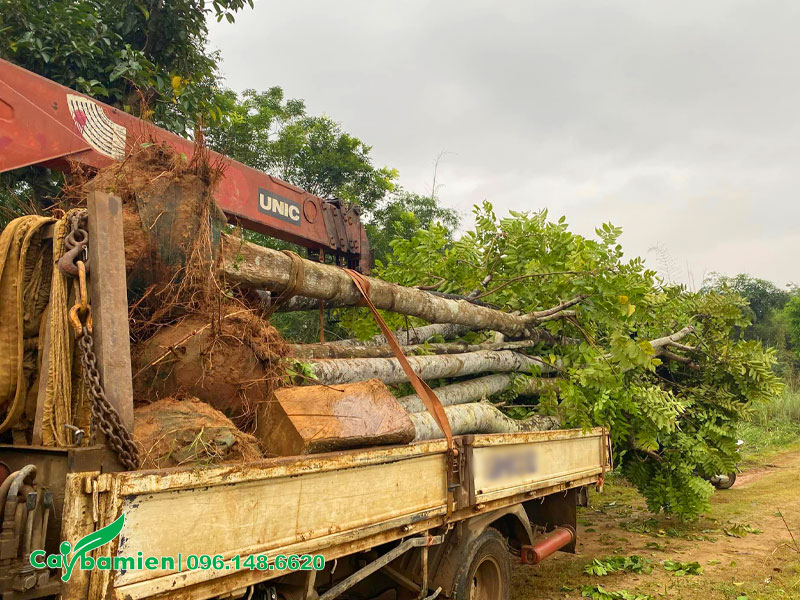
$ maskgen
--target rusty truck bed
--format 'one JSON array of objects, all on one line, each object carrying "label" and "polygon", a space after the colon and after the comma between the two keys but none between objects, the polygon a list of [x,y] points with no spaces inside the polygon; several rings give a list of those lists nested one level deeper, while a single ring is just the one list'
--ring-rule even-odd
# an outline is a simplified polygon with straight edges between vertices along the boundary
[{"label": "rusty truck bed", "polygon": [[[459,439],[463,476],[448,514],[447,448],[444,441],[266,460],[253,464],[116,473],[79,473],[68,475],[62,539],[75,541],[125,514],[124,528],[117,539],[95,551],[107,556],[136,557],[140,551],[149,556],[223,555],[227,559],[235,555],[322,554],[327,561],[475,515],[597,481],[610,463],[607,434],[600,429],[466,436]],[[76,571],[64,587],[64,598],[98,600],[107,594],[121,600],[139,600],[169,593],[170,597],[207,598],[281,575],[279,571],[236,570],[229,561],[222,570]]]}]

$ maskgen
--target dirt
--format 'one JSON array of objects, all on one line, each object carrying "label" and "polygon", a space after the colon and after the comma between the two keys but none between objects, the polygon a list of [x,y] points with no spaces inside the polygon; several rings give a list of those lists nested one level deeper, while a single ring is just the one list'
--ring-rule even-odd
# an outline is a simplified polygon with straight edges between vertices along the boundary
[{"label": "dirt", "polygon": [[216,275],[214,263],[225,218],[213,200],[213,188],[221,173],[221,166],[212,164],[202,148],[196,149],[191,160],[164,145],[144,143],[122,161],[102,170],[89,185],[120,196],[123,203],[123,219],[135,396],[139,405],[183,393],[198,398],[223,413],[245,432],[252,432],[256,404],[266,400],[285,375],[283,358],[288,354],[288,348],[272,325],[257,316],[258,311],[228,289]]},{"label": "dirt", "polygon": [[191,395],[209,404],[229,417],[243,431],[253,431],[256,406],[270,397],[274,389],[281,385],[284,371],[283,360],[289,350],[276,329],[245,309],[231,312],[218,321],[203,315],[190,316],[174,326],[162,328],[155,336],[133,347],[132,354],[134,393],[138,401],[153,401],[180,393]]},{"label": "dirt", "polygon": [[[629,592],[654,598],[721,600],[800,599],[800,495],[795,492],[800,476],[800,447],[771,456],[767,463],[745,470],[731,489],[713,494],[711,514],[693,523],[682,523],[679,519],[653,518],[634,489],[621,480],[613,480],[603,494],[591,493],[591,507],[579,510],[578,549],[575,555],[560,553],[536,567],[515,568],[512,599],[580,599],[583,586],[601,586],[604,590]],[[613,555],[639,555],[651,561],[654,568],[650,574],[619,573],[601,577],[583,574],[584,567],[594,559]],[[703,574],[676,576],[662,567],[665,560],[701,563]]]},{"label": "dirt", "polygon": [[151,469],[190,465],[205,465],[236,462],[253,462],[262,456],[255,438],[238,430],[235,425],[220,412],[195,398],[165,398],[149,405],[138,407],[135,411],[134,437],[140,452],[142,469]]}]

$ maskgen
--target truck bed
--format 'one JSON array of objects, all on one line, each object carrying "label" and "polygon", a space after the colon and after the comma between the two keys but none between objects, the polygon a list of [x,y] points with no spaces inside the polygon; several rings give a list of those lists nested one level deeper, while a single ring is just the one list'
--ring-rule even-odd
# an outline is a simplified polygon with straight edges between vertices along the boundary
[{"label": "truck bed", "polygon": [[448,513],[447,443],[441,441],[267,460],[252,464],[115,473],[79,473],[68,475],[62,538],[73,542],[125,514],[125,525],[118,539],[96,550],[97,556],[161,556],[184,557],[184,571],[76,571],[64,587],[64,599],[116,597],[121,600],[137,600],[169,593],[171,597],[203,599],[281,575],[279,571],[235,570],[230,562],[221,570],[185,570],[186,555],[221,554],[227,559],[235,555],[322,554],[327,561],[451,522],[563,490],[596,482],[611,463],[606,432],[601,430],[562,430],[527,433],[465,436],[459,439],[462,477]]}]

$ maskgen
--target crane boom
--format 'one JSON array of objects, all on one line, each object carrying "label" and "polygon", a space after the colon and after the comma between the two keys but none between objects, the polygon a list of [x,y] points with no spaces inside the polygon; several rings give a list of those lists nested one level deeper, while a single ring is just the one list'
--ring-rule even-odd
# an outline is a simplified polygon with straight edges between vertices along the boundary
[{"label": "crane boom", "polygon": [[[98,169],[122,159],[134,144],[144,141],[165,142],[190,159],[196,148],[194,143],[127,113],[0,59],[0,173],[27,166],[36,165],[68,172],[72,162]],[[346,205],[337,200],[325,200],[277,178],[259,171],[212,151],[211,160],[224,160],[224,173],[215,191],[216,201],[231,223],[307,248],[315,260],[334,255],[337,262],[368,273],[371,262],[370,247],[357,205]]]}]

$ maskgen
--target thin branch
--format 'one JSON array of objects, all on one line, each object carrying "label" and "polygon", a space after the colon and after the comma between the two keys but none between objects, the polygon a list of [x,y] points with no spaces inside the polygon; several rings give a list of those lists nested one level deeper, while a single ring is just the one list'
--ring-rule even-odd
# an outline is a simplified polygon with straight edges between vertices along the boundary
[{"label": "thin branch", "polygon": [[695,332],[695,328],[692,326],[688,326],[670,335],[655,339],[648,342],[655,350],[679,341],[688,335]]},{"label": "thin branch", "polygon": [[589,296],[585,294],[581,294],[575,297],[549,309],[547,309],[530,313],[523,318],[530,321],[541,321],[548,317],[552,316],[581,302]]},{"label": "thin branch", "polygon": [[563,311],[537,319],[538,323],[563,319],[568,319],[576,316],[577,312],[573,310],[563,310]]},{"label": "thin branch", "polygon": [[667,345],[676,349],[688,352],[693,352],[697,350],[697,348],[692,346],[681,344],[677,342],[669,342]]},{"label": "thin branch", "polygon": [[422,285],[414,286],[416,289],[428,291],[432,290],[436,290],[447,280],[443,277],[437,277],[438,281],[433,284],[427,285]]},{"label": "thin branch", "polygon": [[795,538],[791,529],[786,521],[782,511],[779,510],[778,513],[781,517],[786,528],[789,533],[791,538],[796,552],[800,552],[800,547],[795,539]]},{"label": "thin branch", "polygon": [[690,359],[690,358],[678,355],[664,348],[657,352],[656,356],[668,359],[669,360],[685,364],[692,369],[699,370],[700,366],[695,362]]},{"label": "thin branch", "polygon": [[468,294],[467,294],[466,298],[472,300],[479,298],[479,293],[480,295],[481,288],[485,290],[486,288],[493,278],[493,273],[490,273],[484,278],[480,284],[481,287],[477,288],[472,291]]},{"label": "thin branch", "polygon": [[544,277],[555,275],[562,275],[587,273],[589,271],[559,271],[557,272],[540,273],[521,275],[523,276],[518,276],[504,282],[495,288],[485,292],[475,298],[480,298],[497,292],[512,284],[525,279]]}]

